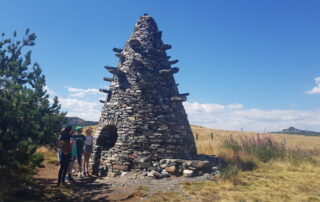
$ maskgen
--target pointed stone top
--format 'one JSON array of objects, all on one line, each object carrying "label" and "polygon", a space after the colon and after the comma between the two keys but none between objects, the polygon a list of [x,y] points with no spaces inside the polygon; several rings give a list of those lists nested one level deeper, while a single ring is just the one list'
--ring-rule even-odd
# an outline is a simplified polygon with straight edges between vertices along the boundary
[{"label": "pointed stone top", "polygon": [[158,51],[161,55],[165,56],[164,50],[160,49],[163,45],[163,43],[161,39],[162,37],[162,32],[158,30],[158,29],[157,25],[155,21],[150,15],[145,13],[143,16],[140,16],[135,25],[132,33],[128,40],[122,53],[123,54],[128,56],[128,54],[132,56],[126,58],[128,59],[132,58],[135,53],[142,53],[147,54],[153,51],[155,53]]},{"label": "pointed stone top", "polygon": [[157,32],[158,30],[158,29],[157,25],[155,21],[149,14],[146,13],[142,16],[140,16],[135,26],[134,31],[135,32],[140,31]]}]

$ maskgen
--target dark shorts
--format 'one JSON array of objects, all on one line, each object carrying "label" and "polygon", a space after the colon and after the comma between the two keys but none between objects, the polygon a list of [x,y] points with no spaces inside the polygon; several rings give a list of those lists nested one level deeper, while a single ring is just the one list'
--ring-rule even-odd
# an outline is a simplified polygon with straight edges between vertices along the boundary
[{"label": "dark shorts", "polygon": [[77,150],[77,158],[79,165],[82,161],[82,156],[83,152],[84,151],[80,150],[81,151]]},{"label": "dark shorts", "polygon": [[93,149],[92,145],[88,146],[90,145],[85,145],[84,150],[84,152],[91,153],[92,153]]}]

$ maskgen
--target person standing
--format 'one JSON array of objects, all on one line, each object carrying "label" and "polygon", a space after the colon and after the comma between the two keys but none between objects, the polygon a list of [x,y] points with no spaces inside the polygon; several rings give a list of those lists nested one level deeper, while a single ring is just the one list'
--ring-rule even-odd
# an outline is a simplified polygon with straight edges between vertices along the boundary
[{"label": "person standing", "polygon": [[85,135],[84,150],[84,155],[83,172],[85,176],[88,175],[89,177],[89,162],[93,148],[93,143],[92,130],[90,127],[85,130]]},{"label": "person standing", "polygon": [[58,181],[57,186],[65,185],[65,177],[67,173],[68,169],[68,167],[71,157],[71,147],[70,140],[71,136],[72,128],[70,125],[62,130],[58,140],[58,147],[60,167],[58,173]]},{"label": "person standing", "polygon": [[67,179],[71,182],[75,182],[75,181],[72,177],[72,173],[74,162],[77,156],[77,149],[76,142],[74,138],[74,130],[72,130],[71,135],[70,141],[71,145],[71,152],[72,150],[71,154],[70,163],[69,161],[68,175]]},{"label": "person standing", "polygon": [[78,177],[82,177],[83,176],[82,169],[82,161],[83,149],[84,145],[85,137],[82,133],[82,127],[80,126],[78,126],[75,128],[77,133],[78,134],[74,135],[75,142],[76,140],[77,154],[77,162],[78,160],[79,170]]}]

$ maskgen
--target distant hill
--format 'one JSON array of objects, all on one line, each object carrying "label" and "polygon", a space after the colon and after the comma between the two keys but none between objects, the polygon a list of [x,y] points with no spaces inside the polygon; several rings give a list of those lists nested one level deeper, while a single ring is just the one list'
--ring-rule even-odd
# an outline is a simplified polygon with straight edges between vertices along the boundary
[{"label": "distant hill", "polygon": [[312,131],[304,130],[297,129],[293,127],[289,127],[288,129],[283,129],[282,131],[278,132],[271,132],[273,133],[288,134],[302,135],[309,136],[320,136],[320,132],[316,132]]},{"label": "distant hill", "polygon": [[78,126],[86,126],[97,125],[98,123],[99,122],[91,121],[87,121],[83,119],[76,117],[67,117],[67,123],[64,125],[69,125],[73,127]]}]

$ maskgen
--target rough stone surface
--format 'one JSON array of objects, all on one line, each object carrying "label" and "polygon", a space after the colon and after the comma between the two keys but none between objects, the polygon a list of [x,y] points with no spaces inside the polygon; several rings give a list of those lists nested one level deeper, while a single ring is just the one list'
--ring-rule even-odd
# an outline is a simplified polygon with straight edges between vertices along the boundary
[{"label": "rough stone surface", "polygon": [[165,169],[168,173],[173,175],[176,174],[176,166],[173,165],[173,166],[166,167]]},{"label": "rough stone surface", "polygon": [[192,177],[194,172],[194,170],[190,170],[186,169],[187,170],[183,170],[183,175],[186,177]]},{"label": "rough stone surface", "polygon": [[[179,69],[171,66],[179,61],[177,60],[169,61],[170,57],[166,55],[166,50],[171,48],[171,46],[163,43],[161,39],[162,34],[159,30],[153,18],[148,15],[145,15],[140,17],[134,28],[134,30],[123,49],[114,48],[115,55],[120,59],[117,67],[104,67],[114,76],[104,80],[112,82],[109,90],[101,89],[101,92],[107,93],[102,112],[97,131],[94,135],[94,156],[91,163],[93,173],[102,176],[106,175],[110,172],[114,175],[120,175],[121,172],[136,169],[146,171],[154,170],[160,173],[166,166],[160,167],[160,159],[194,159],[197,153],[195,144],[192,133],[182,102],[186,100],[187,93],[183,94],[179,93],[173,74],[179,72]],[[176,172],[182,172],[181,169]]]}]

